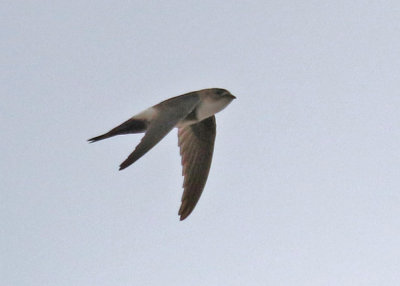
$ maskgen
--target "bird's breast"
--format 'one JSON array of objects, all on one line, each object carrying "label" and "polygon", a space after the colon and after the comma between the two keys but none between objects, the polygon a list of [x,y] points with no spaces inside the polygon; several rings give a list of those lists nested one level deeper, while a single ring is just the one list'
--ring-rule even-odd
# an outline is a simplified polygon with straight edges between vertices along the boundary
[{"label": "bird's breast", "polygon": [[223,98],[217,100],[205,98],[201,102],[196,109],[196,116],[198,121],[201,121],[211,116],[212,116],[223,109],[228,105],[230,101]]}]

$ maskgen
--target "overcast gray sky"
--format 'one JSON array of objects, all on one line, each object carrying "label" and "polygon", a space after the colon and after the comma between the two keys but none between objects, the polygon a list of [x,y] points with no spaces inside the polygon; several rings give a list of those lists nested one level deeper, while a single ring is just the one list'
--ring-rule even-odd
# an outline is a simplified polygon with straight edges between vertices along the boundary
[{"label": "overcast gray sky", "polygon": [[[0,5],[1,47],[0,163],[1,219],[1,285],[386,285],[400,285],[400,5],[398,1],[340,1],[3,1]],[[140,111],[165,99],[187,92],[208,87],[223,87],[238,98],[217,116],[217,136],[212,167],[205,190],[195,210],[187,220],[180,222],[177,214],[183,189],[176,129],[145,156],[126,170],[119,172],[118,167],[139,141],[142,135],[123,136],[88,145],[86,139],[101,134]]]}]

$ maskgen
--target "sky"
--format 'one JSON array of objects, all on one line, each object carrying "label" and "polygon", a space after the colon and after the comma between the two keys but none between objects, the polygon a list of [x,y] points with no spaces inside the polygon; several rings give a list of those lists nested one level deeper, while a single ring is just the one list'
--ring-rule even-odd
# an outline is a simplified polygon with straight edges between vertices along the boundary
[{"label": "sky", "polygon": [[[0,275],[3,285],[387,285],[399,285],[400,277],[400,5],[398,1],[206,1],[2,1],[0,5],[1,42],[0,47],[0,119],[1,141]],[[141,135],[121,136],[88,145],[87,139],[105,132],[137,113],[167,98],[192,91],[212,87],[226,88],[238,98],[217,115],[217,134],[211,171],[201,199],[191,215],[181,223],[178,214],[183,183],[176,128],[144,157],[125,170],[118,172],[118,167],[141,139]]]}]

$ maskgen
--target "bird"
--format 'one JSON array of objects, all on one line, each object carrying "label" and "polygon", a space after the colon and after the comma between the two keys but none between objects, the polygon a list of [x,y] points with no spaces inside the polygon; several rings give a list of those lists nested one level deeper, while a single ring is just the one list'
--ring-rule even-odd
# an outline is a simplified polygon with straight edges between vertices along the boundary
[{"label": "bird", "polygon": [[134,163],[152,148],[174,128],[178,128],[178,145],[180,149],[182,172],[184,178],[181,205],[178,213],[181,221],[188,217],[194,209],[202,193],[206,183],[211,165],[216,133],[216,125],[215,114],[222,110],[236,98],[228,90],[220,88],[209,88],[183,94],[163,101],[137,114],[106,133],[87,140],[91,143],[118,135],[145,133],[143,137],[132,153],[120,165],[118,170],[122,170]]}]

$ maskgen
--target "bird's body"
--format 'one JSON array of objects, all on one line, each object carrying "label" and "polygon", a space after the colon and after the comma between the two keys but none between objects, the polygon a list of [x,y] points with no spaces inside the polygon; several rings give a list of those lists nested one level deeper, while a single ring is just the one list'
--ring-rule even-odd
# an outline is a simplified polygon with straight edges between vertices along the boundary
[{"label": "bird's body", "polygon": [[179,213],[181,220],[185,219],[193,210],[204,188],[208,175],[211,163],[215,137],[215,119],[214,114],[225,108],[235,97],[226,90],[217,88],[211,88],[192,92],[168,99],[141,112],[104,134],[90,139],[87,141],[94,142],[117,135],[137,133],[141,133],[145,132],[145,135],[135,149],[129,156],[120,166],[120,170],[124,169],[135,162],[153,147],[175,127],[178,127],[178,137],[182,161],[184,180],[184,192],[182,198],[182,203]]}]

